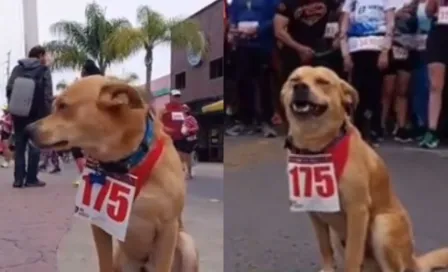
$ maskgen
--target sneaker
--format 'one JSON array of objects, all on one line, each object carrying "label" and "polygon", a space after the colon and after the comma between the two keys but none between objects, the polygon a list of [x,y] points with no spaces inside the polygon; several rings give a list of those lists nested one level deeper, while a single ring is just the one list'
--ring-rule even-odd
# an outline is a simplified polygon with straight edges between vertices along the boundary
[{"label": "sneaker", "polygon": [[237,136],[241,135],[242,131],[245,129],[244,125],[240,124],[237,124],[233,125],[227,129],[226,128],[225,134],[228,136]]},{"label": "sneaker", "polygon": [[7,162],[5,161],[1,163],[0,166],[3,168],[7,168],[11,165]]},{"label": "sneaker", "polygon": [[54,169],[49,172],[49,174],[54,174],[62,172],[61,171],[60,167],[55,167]]},{"label": "sneaker", "polygon": [[413,140],[410,134],[410,131],[409,131],[404,128],[399,128],[396,133],[394,137],[394,140],[401,143],[408,143],[412,141]]},{"label": "sneaker", "polygon": [[23,185],[26,187],[45,187],[46,185],[46,183],[42,181],[38,180],[37,181],[31,182],[27,182]]},{"label": "sneaker", "polygon": [[264,137],[267,138],[273,138],[277,136],[277,132],[273,129],[273,127],[266,123],[265,122],[262,126],[262,132]]},{"label": "sneaker", "polygon": [[43,164],[39,166],[39,171],[46,171],[47,167],[47,166]]},{"label": "sneaker", "polygon": [[80,184],[81,181],[79,180],[75,180],[72,184],[74,188],[78,188]]},{"label": "sneaker", "polygon": [[23,181],[20,181],[16,180],[15,182],[14,180],[13,187],[14,188],[22,188],[23,186]]},{"label": "sneaker", "polygon": [[386,129],[382,128],[377,131],[373,132],[374,138],[379,142],[383,142],[384,140],[385,134],[385,130]]},{"label": "sneaker", "polygon": [[422,140],[419,144],[420,147],[428,149],[433,149],[437,148],[439,144],[439,140],[435,132],[433,131],[430,131],[426,132]]}]

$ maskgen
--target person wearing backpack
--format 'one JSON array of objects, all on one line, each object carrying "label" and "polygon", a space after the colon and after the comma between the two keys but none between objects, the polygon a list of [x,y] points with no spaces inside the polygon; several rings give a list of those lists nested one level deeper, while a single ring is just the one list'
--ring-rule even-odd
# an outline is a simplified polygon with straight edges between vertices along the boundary
[{"label": "person wearing backpack", "polygon": [[[47,56],[45,48],[41,46],[35,46],[29,51],[28,58],[19,60],[17,64],[12,71],[7,83],[6,92],[9,112],[11,113],[15,131],[15,155],[14,178],[13,187],[17,188],[26,187],[41,187],[47,184],[37,178],[40,155],[39,149],[29,144],[29,136],[26,132],[25,127],[30,124],[48,115],[51,111],[51,107],[53,92],[51,73],[47,63]],[[25,163],[25,153],[28,149],[28,161]]]}]

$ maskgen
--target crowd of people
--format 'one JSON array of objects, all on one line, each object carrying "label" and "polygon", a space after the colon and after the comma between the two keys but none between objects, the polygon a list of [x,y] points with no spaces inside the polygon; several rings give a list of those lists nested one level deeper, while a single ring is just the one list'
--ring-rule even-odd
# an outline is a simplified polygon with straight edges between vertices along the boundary
[{"label": "crowd of people", "polygon": [[[2,153],[4,159],[0,166],[4,168],[14,165],[14,176],[13,187],[17,188],[26,187],[42,187],[47,184],[38,178],[38,172],[47,171],[52,174],[61,172],[60,161],[69,162],[72,156],[80,173],[82,173],[85,163],[84,153],[78,148],[72,148],[66,151],[46,151],[42,152],[30,143],[29,136],[26,131],[26,126],[40,119],[45,117],[51,113],[51,106],[54,99],[52,78],[46,50],[41,46],[35,46],[30,50],[27,58],[21,59],[13,69],[7,83],[6,90],[8,105],[3,108],[3,114],[0,120],[0,130]],[[196,148],[199,126],[189,107],[181,101],[181,90],[171,90],[170,102],[166,104],[162,117],[167,132],[172,138],[175,146],[184,164],[187,179],[192,179],[192,153]],[[102,75],[101,71],[93,60],[86,60],[81,72],[81,77],[96,75]],[[79,185],[80,180],[75,180],[74,185]]]},{"label": "crowd of people", "polygon": [[307,1],[285,0],[234,0],[226,4],[226,31],[225,35],[226,73],[226,112],[230,118],[226,134],[233,136],[262,132],[265,137],[276,137],[275,125],[285,121],[278,94],[282,84],[293,70],[303,65],[324,66],[333,70],[342,78],[350,82],[358,92],[361,101],[354,115],[354,122],[368,142],[377,146],[387,135],[399,142],[406,143],[415,140],[421,148],[438,148],[440,140],[438,129],[441,118],[444,85],[448,55],[442,52],[448,43],[448,2],[435,0],[315,0]]}]

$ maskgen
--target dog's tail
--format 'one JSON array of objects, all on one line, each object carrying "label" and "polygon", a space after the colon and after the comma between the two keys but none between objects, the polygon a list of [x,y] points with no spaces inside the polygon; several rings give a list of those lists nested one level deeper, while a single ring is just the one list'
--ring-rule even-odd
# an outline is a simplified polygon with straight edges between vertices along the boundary
[{"label": "dog's tail", "polygon": [[199,254],[192,236],[184,231],[180,231],[179,234],[177,246],[181,256],[181,262],[182,270],[180,271],[187,272],[199,272]]},{"label": "dog's tail", "polygon": [[429,272],[438,269],[448,268],[448,248],[441,248],[429,252],[421,256],[417,257],[417,260],[418,266],[422,272]]}]

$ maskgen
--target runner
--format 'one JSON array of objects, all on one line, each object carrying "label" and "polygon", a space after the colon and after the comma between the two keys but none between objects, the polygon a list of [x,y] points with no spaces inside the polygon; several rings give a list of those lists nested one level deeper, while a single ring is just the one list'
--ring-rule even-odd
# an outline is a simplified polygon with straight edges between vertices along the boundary
[{"label": "runner", "polygon": [[382,73],[388,66],[391,43],[392,32],[394,27],[394,5],[388,0],[346,0],[343,6],[343,14],[341,20],[341,49],[344,60],[344,64],[346,71],[351,73],[352,83],[359,93],[359,104],[355,114],[354,120],[356,125],[365,139],[374,145],[378,144],[378,134],[381,129],[381,97]]},{"label": "runner", "polygon": [[426,8],[427,15],[434,20],[428,35],[427,46],[426,50],[427,54],[428,67],[430,86],[430,90],[428,112],[428,126],[427,131],[419,144],[421,147],[430,149],[437,148],[439,144],[439,137],[437,131],[442,104],[442,94],[445,83],[446,66],[448,62],[448,55],[446,51],[448,47],[448,2],[444,0],[428,0]]},{"label": "runner", "polygon": [[185,115],[185,119],[181,129],[182,134],[185,136],[185,140],[183,152],[182,152],[185,156],[184,160],[186,164],[187,179],[193,179],[192,172],[192,154],[195,149],[197,145],[197,134],[199,130],[199,126],[197,121],[195,117],[191,113],[191,109],[184,103],[183,107]]},{"label": "runner", "polygon": [[381,123],[382,127],[378,132],[379,140],[383,139],[384,133],[387,129],[386,123],[390,116],[389,114],[392,103],[395,102],[396,128],[394,138],[397,142],[406,143],[412,141],[412,137],[411,130],[406,128],[408,117],[408,91],[411,72],[414,68],[416,59],[415,52],[412,50],[415,44],[415,34],[417,30],[418,24],[416,16],[418,1],[410,0],[397,0],[395,8],[395,30],[393,38],[393,45],[390,54],[390,61],[389,66],[385,73],[383,81],[382,98],[382,110]]},{"label": "runner", "polygon": [[421,0],[418,6],[417,12],[418,28],[415,38],[416,58],[416,68],[412,76],[412,82],[411,86],[412,90],[412,106],[415,119],[415,124],[414,135],[418,141],[421,141],[428,126],[428,111],[429,89],[429,84],[428,69],[425,58],[427,37],[431,27],[431,19],[427,16],[425,11],[427,2],[426,0]]}]

